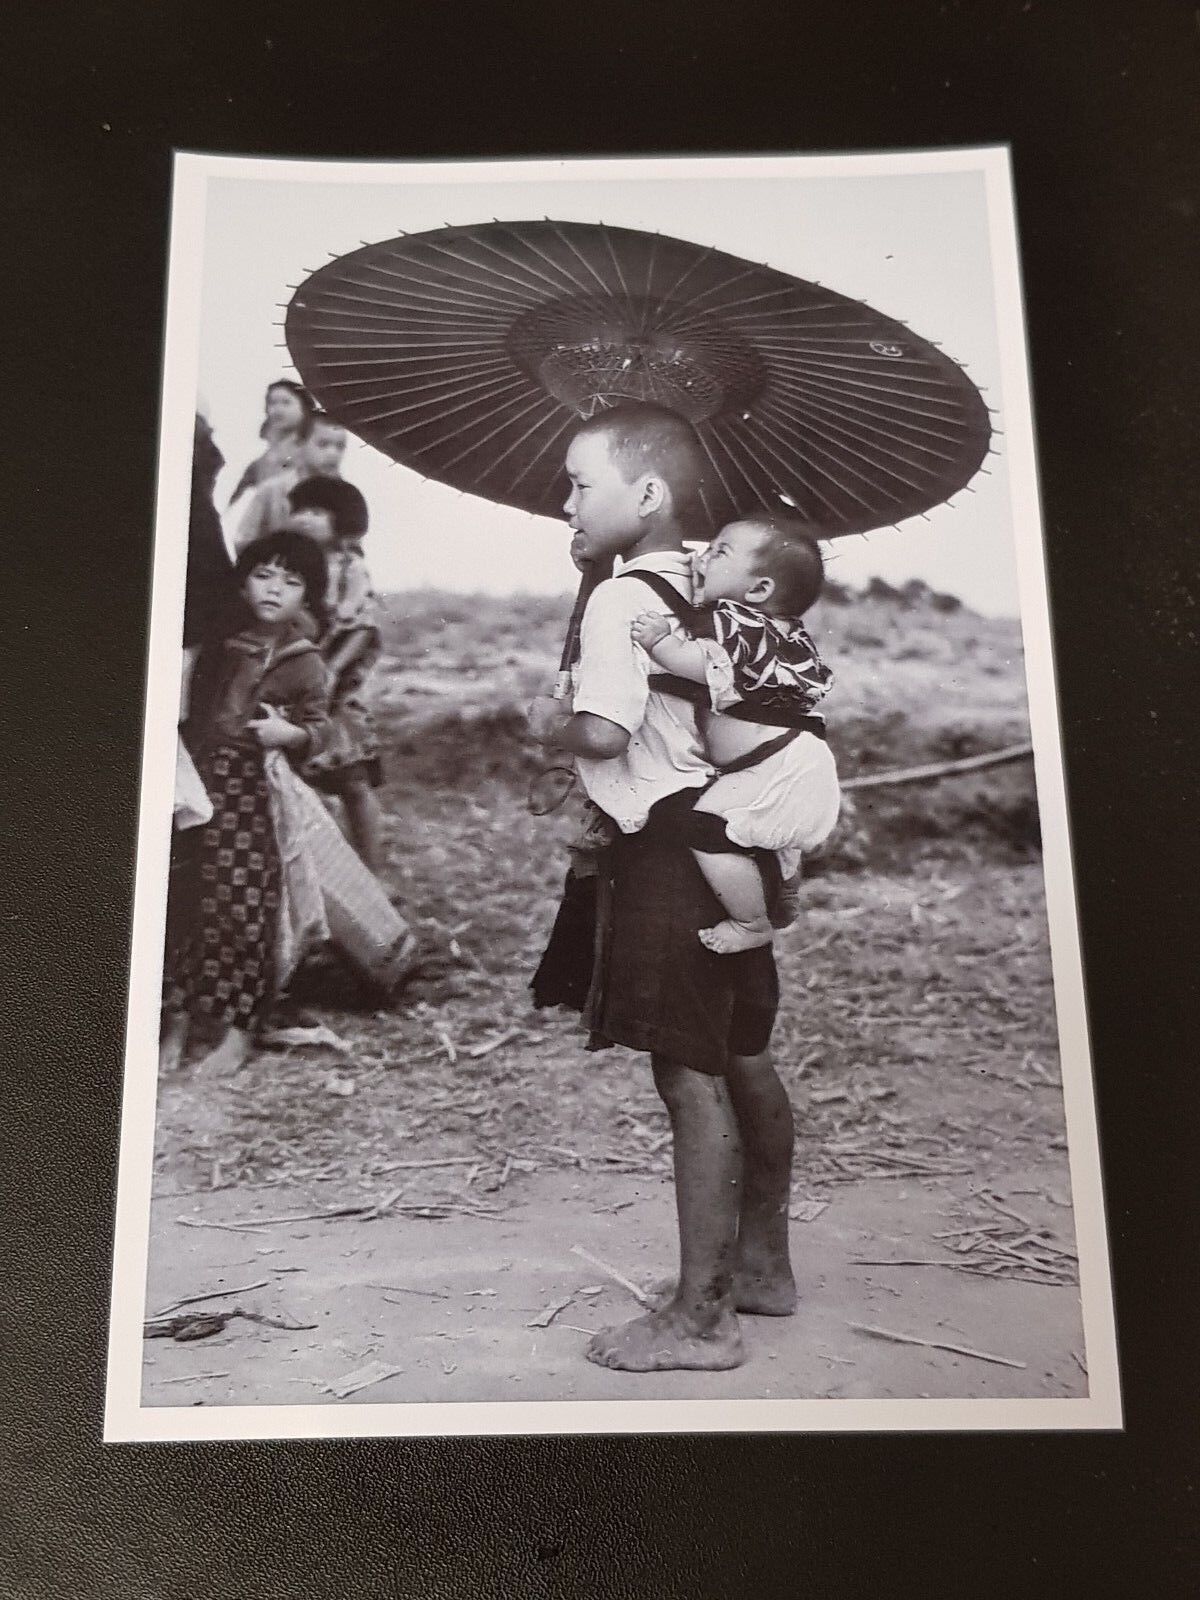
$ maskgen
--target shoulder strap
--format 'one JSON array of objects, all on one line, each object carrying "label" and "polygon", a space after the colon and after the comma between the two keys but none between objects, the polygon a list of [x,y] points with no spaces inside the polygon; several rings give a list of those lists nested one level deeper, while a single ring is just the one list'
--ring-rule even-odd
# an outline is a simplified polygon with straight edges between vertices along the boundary
[{"label": "shoulder strap", "polygon": [[620,578],[627,577],[640,580],[647,585],[677,618],[690,629],[695,622],[696,610],[681,594],[664,574],[640,569],[633,571],[623,571],[616,575]]},{"label": "shoulder strap", "polygon": [[[699,612],[680,593],[665,575],[647,569],[618,573],[617,576],[638,579],[645,583],[689,631],[695,631]],[[652,691],[688,700],[697,705],[707,705],[709,697],[704,685],[663,672],[654,672],[649,675],[649,685]]]}]

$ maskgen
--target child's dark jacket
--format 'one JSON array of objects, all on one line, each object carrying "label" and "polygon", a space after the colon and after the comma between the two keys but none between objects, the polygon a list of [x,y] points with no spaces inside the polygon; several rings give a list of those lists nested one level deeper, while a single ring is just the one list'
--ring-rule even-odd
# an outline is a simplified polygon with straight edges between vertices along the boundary
[{"label": "child's dark jacket", "polygon": [[288,754],[293,763],[304,762],[323,749],[329,736],[329,673],[318,648],[300,625],[292,625],[279,639],[269,642],[241,632],[201,652],[192,681],[188,719],[182,731],[193,757],[218,745],[257,746],[257,740],[246,724],[260,717],[262,705],[272,706],[307,733],[309,744]]}]

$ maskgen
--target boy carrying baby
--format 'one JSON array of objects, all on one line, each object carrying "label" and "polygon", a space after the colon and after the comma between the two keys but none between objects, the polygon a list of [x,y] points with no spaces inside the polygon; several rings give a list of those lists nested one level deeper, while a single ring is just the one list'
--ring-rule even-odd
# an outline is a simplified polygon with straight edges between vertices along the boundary
[{"label": "boy carrying baby", "polygon": [[[693,571],[683,544],[709,536],[700,495],[704,455],[690,424],[665,408],[640,404],[605,411],[580,427],[567,454],[572,555],[581,563],[621,558],[620,572],[596,587],[583,617],[572,710],[546,696],[530,707],[530,731],[546,747],[571,753],[589,799],[613,821],[615,841],[602,857],[595,968],[585,1010],[593,1047],[616,1043],[647,1053],[672,1129],[680,1252],[679,1275],[658,1309],[593,1337],[588,1358],[624,1370],[733,1367],[744,1359],[737,1312],[785,1315],[795,1310],[796,1292],[788,1251],[788,1202],[793,1140],[792,1111],[768,1048],[779,999],[776,967],[769,943],[720,954],[698,935],[726,918],[680,830],[716,773],[703,745],[692,701],[652,683],[653,664],[632,636],[639,619],[655,613],[672,636],[682,631],[675,607],[691,606]],[[723,851],[752,858],[777,888],[775,857],[727,839]],[[541,987],[538,1003],[572,1002]]]}]

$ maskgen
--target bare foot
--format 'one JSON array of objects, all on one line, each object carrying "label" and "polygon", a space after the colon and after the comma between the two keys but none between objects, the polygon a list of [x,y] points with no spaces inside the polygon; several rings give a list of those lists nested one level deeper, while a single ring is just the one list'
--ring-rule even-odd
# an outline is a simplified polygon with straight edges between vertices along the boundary
[{"label": "bare foot", "polygon": [[678,1369],[695,1370],[726,1370],[740,1365],[745,1358],[736,1316],[726,1311],[708,1328],[703,1330],[677,1310],[669,1307],[652,1311],[625,1324],[604,1330],[593,1336],[587,1351],[588,1359],[599,1365],[618,1370],[646,1372]]},{"label": "bare foot", "polygon": [[231,1026],[220,1041],[198,1064],[197,1071],[217,1075],[234,1073],[245,1063],[251,1051],[251,1039],[247,1031]]},{"label": "bare foot", "polygon": [[160,1071],[165,1074],[177,1071],[181,1068],[188,1035],[188,1020],[184,1015],[172,1014],[165,1021],[160,1043]]},{"label": "bare foot", "polygon": [[744,1257],[736,1268],[734,1275],[734,1291],[737,1308],[750,1314],[770,1316],[789,1316],[795,1314],[798,1297],[794,1278],[789,1261],[762,1261]]},{"label": "bare foot", "polygon": [[710,928],[700,930],[698,936],[702,943],[715,953],[724,954],[733,953],[769,944],[773,936],[773,930],[768,917],[753,921],[742,922],[727,918]]},{"label": "bare foot", "polygon": [[[795,1314],[798,1302],[796,1285],[789,1266],[786,1270],[769,1273],[735,1269],[733,1280],[733,1295],[736,1312],[748,1315],[787,1316]],[[662,1309],[674,1300],[678,1286],[675,1278],[664,1278],[649,1285],[645,1292],[656,1310]]]}]

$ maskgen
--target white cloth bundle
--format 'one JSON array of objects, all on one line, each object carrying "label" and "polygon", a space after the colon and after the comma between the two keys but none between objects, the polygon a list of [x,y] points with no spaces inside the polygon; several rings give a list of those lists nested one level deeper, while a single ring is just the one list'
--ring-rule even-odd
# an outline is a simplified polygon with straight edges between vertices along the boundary
[{"label": "white cloth bundle", "polygon": [[177,736],[177,755],[173,807],[173,825],[180,831],[205,824],[211,819],[213,812],[211,800],[182,738]]},{"label": "white cloth bundle", "polygon": [[381,886],[343,836],[318,794],[296,774],[281,751],[269,751],[264,761],[282,866],[282,892],[277,970],[283,983],[303,958],[322,942],[331,941],[356,969],[389,993],[414,967],[417,947],[411,931],[387,898]]}]

